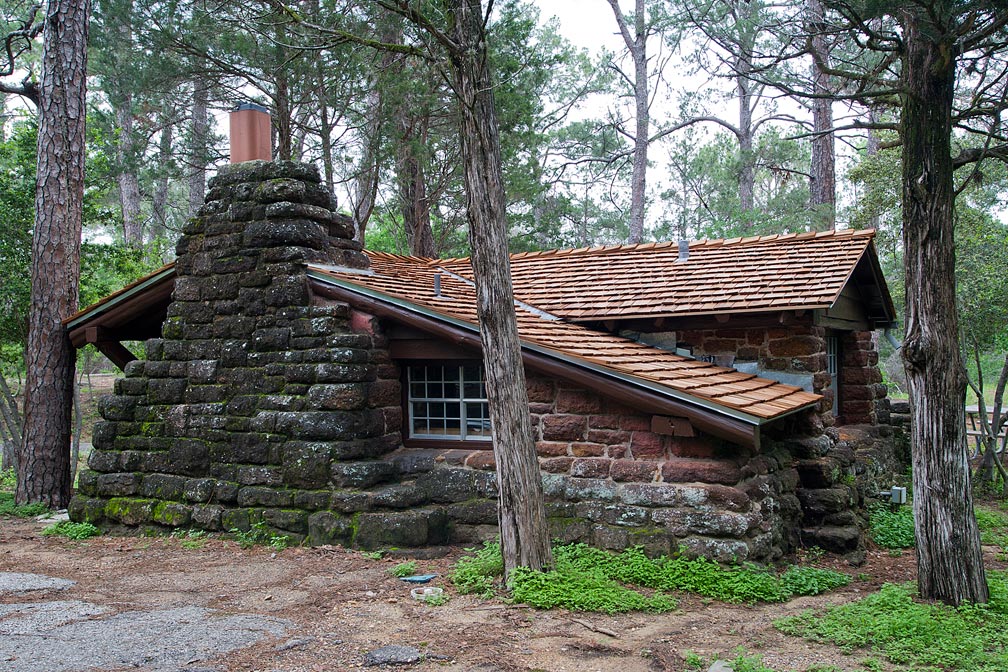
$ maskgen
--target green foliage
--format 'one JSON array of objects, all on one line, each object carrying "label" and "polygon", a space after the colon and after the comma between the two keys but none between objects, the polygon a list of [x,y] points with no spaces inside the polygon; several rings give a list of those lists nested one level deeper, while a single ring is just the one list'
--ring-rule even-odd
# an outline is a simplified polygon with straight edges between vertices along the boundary
[{"label": "green foliage", "polygon": [[24,518],[35,517],[46,513],[50,510],[43,504],[39,503],[34,503],[23,505],[15,505],[13,493],[6,491],[0,491],[0,517],[19,517]]},{"label": "green foliage", "polygon": [[974,511],[979,530],[982,544],[1000,546],[1003,551],[1008,551],[1008,514],[1002,512],[980,507],[976,507]]},{"label": "green foliage", "polygon": [[0,470],[0,491],[13,491],[16,487],[17,481],[16,474],[12,467],[4,470]]},{"label": "green foliage", "polygon": [[[664,611],[674,608],[674,601],[663,593],[673,591],[691,592],[726,602],[780,602],[797,595],[814,595],[849,583],[849,577],[834,571],[794,566],[780,576],[763,567],[753,566],[724,567],[706,558],[688,559],[683,556],[648,558],[640,548],[632,548],[616,554],[582,544],[555,546],[555,570],[547,572],[534,572],[520,568],[513,572],[509,585],[514,600],[542,608],[558,606],[576,610],[601,611],[608,613],[631,610]],[[452,580],[462,593],[478,593],[487,597],[494,595],[494,580],[504,572],[499,545],[490,543],[458,562]],[[634,586],[658,592],[648,597],[628,587]]]},{"label": "green foliage", "polygon": [[412,560],[399,563],[390,569],[389,572],[393,577],[401,578],[416,574],[417,568],[417,561]]},{"label": "green foliage", "polygon": [[591,571],[586,572],[558,557],[556,569],[548,572],[539,572],[520,567],[513,570],[510,579],[510,586],[513,599],[518,602],[545,609],[559,607],[577,611],[601,612],[610,614],[631,611],[666,612],[676,608],[676,601],[660,592],[649,597],[621,585],[605,574],[604,568],[595,568]]},{"label": "green foliage", "polygon": [[885,505],[877,505],[870,508],[869,515],[870,534],[874,542],[883,548],[894,549],[911,548],[915,546],[915,533],[913,513],[910,507],[904,506],[893,510]]},{"label": "green foliage", "polygon": [[487,599],[494,595],[494,579],[503,575],[503,560],[499,543],[491,542],[485,542],[483,547],[479,549],[472,548],[466,549],[470,554],[459,559],[450,580],[462,594],[477,594]]},{"label": "green foliage", "polygon": [[101,530],[91,523],[85,522],[60,521],[46,527],[42,530],[42,534],[48,536],[54,535],[66,537],[73,540],[84,540],[101,534]]},{"label": "green foliage", "polygon": [[175,538],[181,539],[180,545],[187,550],[196,550],[204,547],[207,539],[207,533],[205,530],[185,529],[179,529],[172,532],[171,536]]},{"label": "green foliage", "polygon": [[782,583],[789,592],[795,595],[816,595],[850,584],[850,577],[844,574],[830,570],[811,567],[790,566],[781,577]]},{"label": "green foliage", "polygon": [[[765,666],[760,656],[751,656],[747,655],[742,647],[735,649],[736,657],[728,661],[730,668],[735,672],[774,672],[774,670]],[[692,651],[687,651],[684,662],[687,668],[701,671],[706,670],[713,664],[714,660],[707,660]],[[810,668],[809,672],[814,672]]]},{"label": "green foliage", "polygon": [[860,649],[882,656],[905,670],[961,670],[973,672],[994,672],[1008,669],[1008,651],[1002,638],[1008,624],[1008,581],[1004,572],[988,571],[991,600],[988,605],[968,605],[957,608],[916,602],[913,586],[886,584],[879,592],[858,601],[783,619],[774,624],[784,633],[839,646],[846,654]]},{"label": "green foliage", "polygon": [[230,531],[234,536],[236,542],[243,548],[250,548],[257,545],[264,545],[269,546],[278,551],[287,548],[290,544],[290,539],[288,536],[275,533],[269,529],[264,521],[259,521],[251,525],[250,530],[244,531],[234,527]]}]

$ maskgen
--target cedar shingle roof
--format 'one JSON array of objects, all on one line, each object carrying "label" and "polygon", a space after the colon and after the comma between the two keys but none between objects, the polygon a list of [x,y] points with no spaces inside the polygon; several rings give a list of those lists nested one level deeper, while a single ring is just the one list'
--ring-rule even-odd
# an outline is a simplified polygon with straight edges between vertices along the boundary
[{"label": "cedar shingle roof", "polygon": [[[522,341],[554,352],[562,359],[601,367],[628,380],[654,384],[704,403],[767,420],[789,413],[817,402],[820,397],[799,388],[679,355],[615,335],[594,330],[542,313],[537,308],[554,314],[556,303],[538,304],[516,290],[516,308],[519,334]],[[418,306],[473,325],[477,325],[475,288],[465,275],[471,275],[467,260],[441,261],[370,252],[372,274],[363,274],[320,266],[309,266],[317,275],[337,279],[343,287],[358,287],[385,295],[392,300]],[[590,257],[600,254],[599,250],[580,250],[569,252],[518,255],[512,259],[557,259]],[[440,296],[435,295],[435,275],[440,275]],[[582,278],[577,272],[568,272],[563,278]],[[532,296],[552,296],[543,284],[543,292]],[[623,249],[621,253],[631,253],[640,248]],[[648,246],[645,250],[664,249],[658,246]],[[613,252],[601,247],[603,256]],[[592,276],[601,281],[601,272]],[[630,283],[621,290],[629,291]],[[527,280],[521,288],[530,286]]]},{"label": "cedar shingle roof", "polygon": [[[515,297],[549,313],[574,321],[704,315],[734,312],[828,308],[836,299],[872,241],[874,230],[846,230],[691,242],[688,259],[680,262],[677,243],[657,243],[535,252],[511,255],[511,268]],[[468,259],[428,261],[470,279],[472,274]]]}]

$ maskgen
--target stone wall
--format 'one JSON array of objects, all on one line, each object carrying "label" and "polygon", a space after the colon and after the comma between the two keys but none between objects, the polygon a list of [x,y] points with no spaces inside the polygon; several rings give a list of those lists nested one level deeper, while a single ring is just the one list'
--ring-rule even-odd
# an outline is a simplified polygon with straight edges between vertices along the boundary
[{"label": "stone wall", "polygon": [[231,166],[211,181],[206,204],[186,228],[177,248],[177,280],[162,337],[146,343],[146,359],[129,363],[112,396],[102,399],[88,470],[82,471],[70,515],[113,525],[191,526],[214,530],[248,527],[259,518],[299,540],[311,534],[311,527],[329,521],[313,514],[339,506],[342,489],[387,478],[392,470],[380,457],[400,445],[401,409],[397,395],[389,399],[389,384],[398,389],[397,371],[377,337],[351,331],[348,305],[313,305],[304,265],[306,259],[362,268],[369,262],[352,238],[351,221],[334,214],[334,203],[315,170],[298,164],[252,162]]}]

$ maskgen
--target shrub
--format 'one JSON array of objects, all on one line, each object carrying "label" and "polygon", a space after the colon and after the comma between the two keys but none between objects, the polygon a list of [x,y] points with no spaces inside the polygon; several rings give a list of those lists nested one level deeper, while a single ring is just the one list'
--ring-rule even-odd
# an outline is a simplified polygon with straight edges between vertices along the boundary
[{"label": "shrub", "polygon": [[83,522],[61,521],[53,524],[46,527],[42,530],[42,534],[48,536],[54,535],[66,537],[75,540],[84,540],[101,534],[101,530],[91,523]]}]

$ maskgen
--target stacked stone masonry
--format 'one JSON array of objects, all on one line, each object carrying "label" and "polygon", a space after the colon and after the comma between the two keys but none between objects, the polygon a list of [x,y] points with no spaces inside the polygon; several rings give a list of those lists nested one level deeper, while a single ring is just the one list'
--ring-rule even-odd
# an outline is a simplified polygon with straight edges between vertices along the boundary
[{"label": "stacked stone masonry", "polygon": [[[175,292],[161,338],[147,342],[146,360],[132,362],[102,405],[91,456],[71,505],[70,517],[111,527],[244,529],[261,522],[278,532],[312,544],[340,543],[362,548],[410,547],[485,539],[496,533],[496,476],[490,447],[404,447],[400,367],[390,357],[382,323],[345,305],[312,297],[304,265],[308,260],[364,269],[368,261],[313,169],[298,164],[251,162],[226,169],[211,182],[207,202],[179,241]],[[553,537],[611,548],[641,545],[654,554],[685,550],[721,560],[775,561],[803,542],[850,554],[861,548],[857,489],[848,484],[855,464],[834,430],[824,430],[819,414],[810,412],[785,424],[757,452],[698,433],[682,419],[658,419],[562,381],[529,375],[530,406]],[[821,328],[692,334],[701,347],[713,351],[718,338],[740,356],[781,358],[816,375],[824,370]],[[867,335],[853,334],[847,352],[852,370],[875,354]],[[875,379],[862,381],[868,399],[851,398],[849,402],[878,400]]]}]

